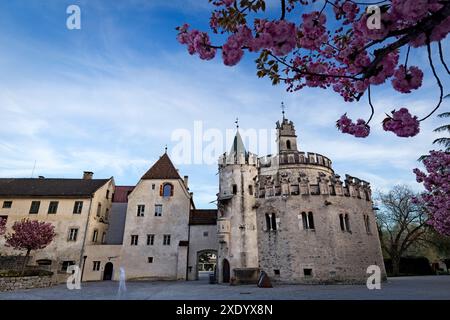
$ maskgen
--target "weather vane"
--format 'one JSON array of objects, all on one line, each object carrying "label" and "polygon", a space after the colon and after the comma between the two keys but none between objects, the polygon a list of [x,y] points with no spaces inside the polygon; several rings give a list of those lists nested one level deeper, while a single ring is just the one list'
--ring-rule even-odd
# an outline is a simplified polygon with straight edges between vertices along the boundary
[{"label": "weather vane", "polygon": [[281,102],[281,107],[282,111],[283,121],[285,118],[285,107],[284,102]]},{"label": "weather vane", "polygon": [[166,143],[165,148],[165,153],[167,153],[168,148]]},{"label": "weather vane", "polygon": [[237,117],[235,123],[236,124],[236,128],[239,129],[239,120]]}]

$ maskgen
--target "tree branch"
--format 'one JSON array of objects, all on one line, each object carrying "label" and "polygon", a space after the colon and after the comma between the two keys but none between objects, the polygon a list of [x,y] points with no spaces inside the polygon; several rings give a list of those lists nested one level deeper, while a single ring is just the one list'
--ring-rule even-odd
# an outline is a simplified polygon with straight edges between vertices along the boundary
[{"label": "tree branch", "polygon": [[423,121],[432,115],[440,106],[443,100],[443,86],[433,64],[431,53],[431,47],[430,43],[429,34],[427,34],[427,47],[428,59],[434,76],[436,80],[440,90],[440,94],[439,101],[437,105],[428,115],[418,121]]},{"label": "tree branch", "polygon": [[280,20],[284,20],[285,19],[286,9],[286,5],[285,0],[281,0],[281,15]]},{"label": "tree branch", "polygon": [[446,70],[449,75],[450,73],[450,71],[446,64],[444,59],[442,46],[441,41],[438,42],[439,52],[441,62]]}]

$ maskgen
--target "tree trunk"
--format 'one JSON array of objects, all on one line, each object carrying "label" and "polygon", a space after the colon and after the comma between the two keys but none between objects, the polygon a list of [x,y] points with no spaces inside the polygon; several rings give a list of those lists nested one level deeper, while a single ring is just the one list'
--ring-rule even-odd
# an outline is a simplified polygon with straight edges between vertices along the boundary
[{"label": "tree trunk", "polygon": [[28,258],[30,254],[30,251],[32,250],[28,249],[22,265],[21,276],[25,275],[24,274],[25,269]]},{"label": "tree trunk", "polygon": [[392,275],[394,276],[398,276],[400,273],[400,257],[393,257],[391,258],[392,262]]}]

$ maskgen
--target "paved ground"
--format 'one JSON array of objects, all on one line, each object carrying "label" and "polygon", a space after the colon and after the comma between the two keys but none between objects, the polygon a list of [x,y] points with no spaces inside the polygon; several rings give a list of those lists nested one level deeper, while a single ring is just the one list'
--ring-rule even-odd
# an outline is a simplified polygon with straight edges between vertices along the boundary
[{"label": "paved ground", "polygon": [[421,299],[443,299],[450,300],[450,276],[426,276],[422,277],[412,277],[390,278],[382,286],[382,290],[369,290],[363,285],[282,285],[269,289],[258,288],[252,285],[242,286],[211,285],[204,281],[176,282],[126,282],[127,290],[120,298],[118,292],[118,283],[113,281],[83,283],[81,290],[68,290],[64,284],[49,288],[35,289],[4,293],[0,293],[0,300],[13,299],[76,299],[80,300],[111,299],[167,300],[193,300],[210,299],[214,300],[279,299],[293,299],[300,300],[323,299],[384,299],[389,300],[404,299],[408,300]]}]

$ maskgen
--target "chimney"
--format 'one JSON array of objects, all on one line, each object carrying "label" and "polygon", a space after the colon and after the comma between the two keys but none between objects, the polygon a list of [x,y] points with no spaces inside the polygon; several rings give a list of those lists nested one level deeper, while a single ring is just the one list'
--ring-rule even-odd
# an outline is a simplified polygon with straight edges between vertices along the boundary
[{"label": "chimney", "polygon": [[84,171],[83,174],[83,179],[86,180],[91,180],[93,176],[94,173],[90,171]]},{"label": "chimney", "polygon": [[188,182],[188,177],[186,174],[184,177],[184,183],[186,188],[189,189]]}]

